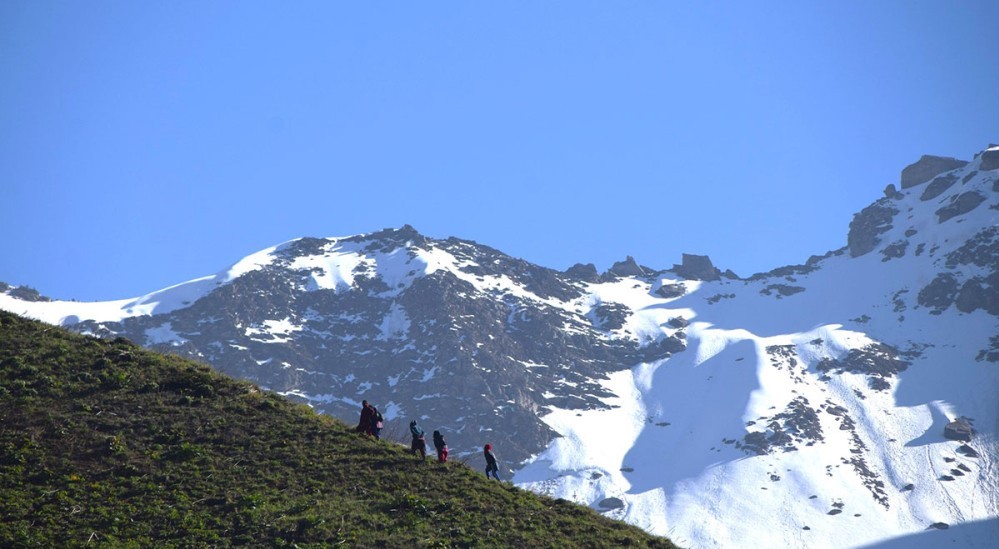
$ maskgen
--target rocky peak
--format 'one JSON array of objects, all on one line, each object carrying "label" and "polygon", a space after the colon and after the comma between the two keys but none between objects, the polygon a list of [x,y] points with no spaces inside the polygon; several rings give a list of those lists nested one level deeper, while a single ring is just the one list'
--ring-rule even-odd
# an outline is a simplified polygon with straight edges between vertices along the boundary
[{"label": "rocky peak", "polygon": [[682,256],[682,263],[679,265],[674,264],[672,270],[680,276],[689,280],[715,281],[720,279],[721,275],[720,270],[715,267],[709,257],[705,255],[697,255],[684,253]]},{"label": "rocky peak", "polygon": [[577,263],[565,271],[566,276],[587,282],[598,282],[600,277],[596,268],[592,263],[583,264],[581,263]]},{"label": "rocky peak", "polygon": [[904,168],[901,173],[901,189],[907,189],[925,183],[937,176],[943,173],[960,168],[968,164],[969,162],[953,158],[928,155],[923,155],[918,161]]},{"label": "rocky peak", "polygon": [[647,276],[653,272],[652,269],[644,268],[638,264],[632,256],[627,256],[624,261],[615,262],[605,275],[607,277]]}]

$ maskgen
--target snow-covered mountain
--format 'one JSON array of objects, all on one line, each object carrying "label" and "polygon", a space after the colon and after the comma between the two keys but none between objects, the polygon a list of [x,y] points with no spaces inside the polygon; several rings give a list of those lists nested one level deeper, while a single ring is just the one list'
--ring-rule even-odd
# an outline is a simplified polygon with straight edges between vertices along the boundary
[{"label": "snow-covered mountain", "polygon": [[0,308],[103,336],[125,335],[137,343],[199,358],[228,373],[251,380],[352,422],[362,397],[380,406],[400,438],[410,417],[447,434],[452,447],[476,460],[482,443],[492,442],[523,487],[587,504],[689,546],[793,546],[808,547],[991,545],[999,538],[999,188],[999,147],[991,147],[969,162],[928,156],[903,170],[900,183],[852,219],[845,248],[748,278],[718,271],[705,256],[686,256],[670,269],[656,270],[627,259],[601,274],[588,264],[560,272],[536,266],[471,241],[427,239],[410,227],[351,237],[295,240],[251,255],[223,272],[133,299],[99,303],[49,301],[22,288],[0,287]]}]

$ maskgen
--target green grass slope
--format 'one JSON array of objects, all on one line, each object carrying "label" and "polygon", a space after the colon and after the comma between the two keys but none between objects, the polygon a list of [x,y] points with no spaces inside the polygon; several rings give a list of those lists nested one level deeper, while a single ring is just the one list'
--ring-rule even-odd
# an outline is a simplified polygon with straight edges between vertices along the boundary
[{"label": "green grass slope", "polygon": [[206,545],[440,547],[674,547],[670,542],[580,506],[538,495],[491,480],[459,463],[420,462],[399,445],[359,436],[338,421],[187,360],[146,351],[122,339],[111,341],[89,338],[0,311],[0,546],[202,546]]}]

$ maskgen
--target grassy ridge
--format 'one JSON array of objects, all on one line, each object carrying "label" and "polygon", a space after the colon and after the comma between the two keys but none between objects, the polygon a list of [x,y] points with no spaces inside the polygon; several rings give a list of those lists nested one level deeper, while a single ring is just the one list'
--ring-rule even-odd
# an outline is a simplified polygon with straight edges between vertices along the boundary
[{"label": "grassy ridge", "polygon": [[72,546],[88,544],[143,547],[158,546],[248,545],[281,546],[325,545],[403,547],[674,547],[669,541],[606,518],[587,508],[536,495],[486,478],[461,464],[421,463],[399,446],[357,435],[342,423],[181,358],[144,351],[123,339],[108,341],[80,336],[0,311],[0,546]]}]

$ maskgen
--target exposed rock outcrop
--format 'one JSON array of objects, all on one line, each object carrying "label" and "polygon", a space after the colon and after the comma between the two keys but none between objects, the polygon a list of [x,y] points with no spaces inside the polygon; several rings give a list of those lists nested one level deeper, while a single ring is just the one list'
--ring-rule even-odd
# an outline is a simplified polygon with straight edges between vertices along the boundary
[{"label": "exposed rock outcrop", "polygon": [[577,263],[565,271],[565,274],[572,278],[588,282],[598,282],[600,277],[596,268],[592,263],[585,264]]},{"label": "exposed rock outcrop", "polygon": [[955,301],[958,291],[958,282],[955,276],[950,273],[940,273],[926,286],[919,292],[917,300],[920,305],[934,309],[933,312],[938,314],[948,308]]},{"label": "exposed rock outcrop", "polygon": [[903,190],[909,188],[922,184],[943,173],[965,166],[969,162],[953,158],[928,155],[923,155],[918,161],[908,166],[902,170],[900,185]]},{"label": "exposed rock outcrop", "polygon": [[895,184],[888,184],[885,188],[883,192],[885,197],[891,199],[900,199],[905,196],[901,192],[897,190]]},{"label": "exposed rock outcrop", "polygon": [[946,174],[934,179],[924,190],[920,198],[921,201],[926,201],[937,197],[956,183],[958,179],[957,175],[953,174]]},{"label": "exposed rock outcrop", "polygon": [[985,201],[985,197],[975,191],[970,191],[957,196],[946,206],[937,210],[938,222],[942,223],[956,216],[964,214],[973,210]]},{"label": "exposed rock outcrop", "polygon": [[675,284],[663,284],[654,291],[655,294],[667,299],[680,297],[686,294],[686,287],[682,284],[677,283]]},{"label": "exposed rock outcrop", "polygon": [[990,148],[981,153],[981,161],[979,169],[983,171],[989,171],[999,169],[999,146],[990,146]]},{"label": "exposed rock outcrop", "polygon": [[873,204],[865,208],[860,213],[855,214],[851,222],[847,240],[850,251],[851,257],[858,257],[866,254],[875,249],[881,241],[880,235],[891,229],[894,216],[899,212],[886,198],[882,198]]},{"label": "exposed rock outcrop", "polygon": [[971,441],[974,430],[969,422],[964,418],[959,418],[948,423],[944,429],[944,437],[951,440],[965,441],[966,442]]}]

